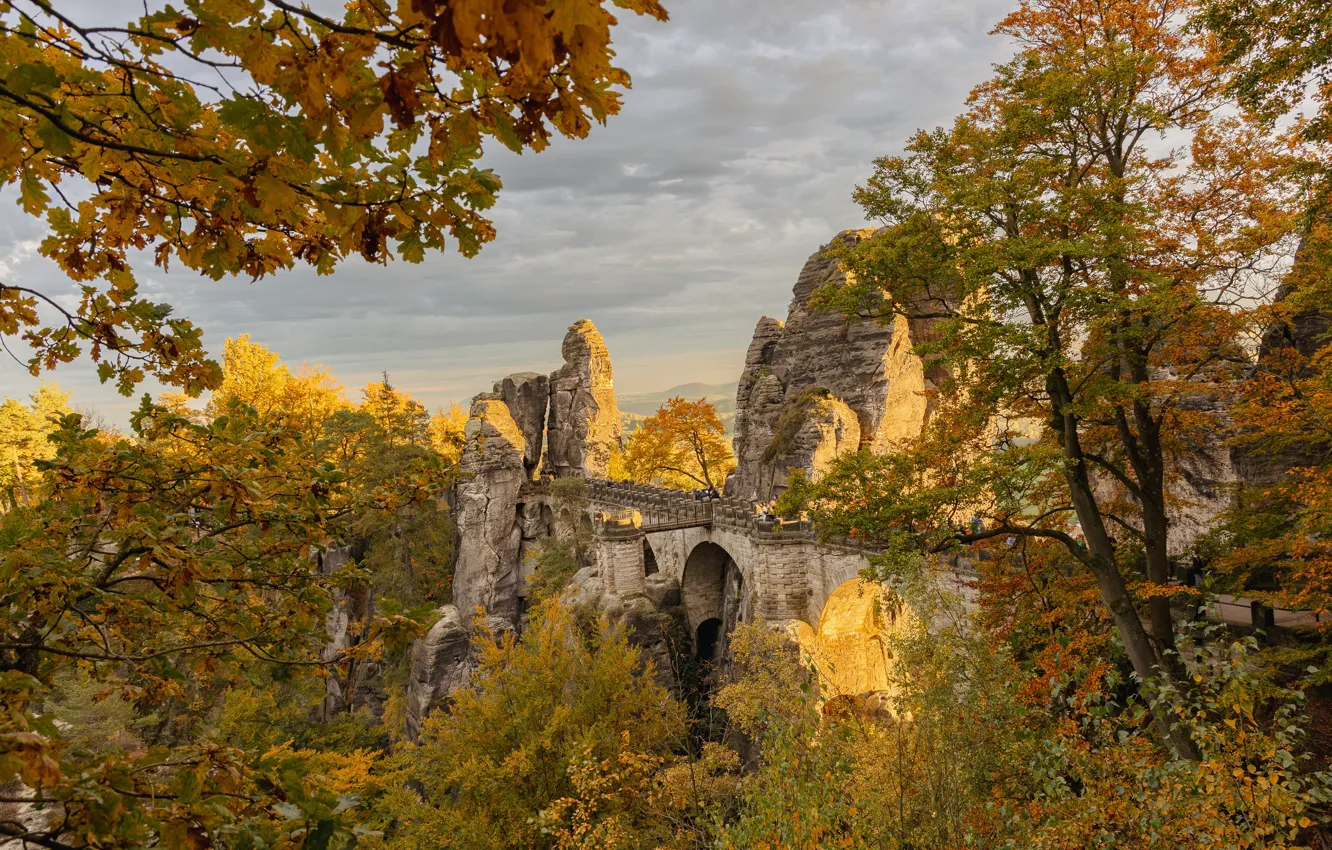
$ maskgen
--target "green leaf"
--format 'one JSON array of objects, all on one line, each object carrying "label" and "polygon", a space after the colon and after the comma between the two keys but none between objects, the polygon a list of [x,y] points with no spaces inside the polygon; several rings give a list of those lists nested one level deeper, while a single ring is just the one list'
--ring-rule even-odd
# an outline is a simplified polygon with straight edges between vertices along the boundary
[{"label": "green leaf", "polygon": [[15,94],[21,97],[27,96],[29,92],[36,91],[42,92],[60,88],[60,77],[50,65],[42,65],[30,63],[25,63],[14,69],[5,79],[5,83]]},{"label": "green leaf", "polygon": [[65,156],[73,152],[73,142],[70,136],[50,121],[43,119],[39,124],[37,134],[41,140],[46,151],[57,156]]},{"label": "green leaf", "polygon": [[326,850],[334,833],[334,821],[325,819],[320,821],[314,829],[307,834],[303,847],[307,850]]},{"label": "green leaf", "polygon": [[60,84],[60,78],[54,68],[48,65],[31,63],[25,63],[17,66],[6,78],[6,85],[20,97],[24,97],[32,91],[48,91],[58,88]]},{"label": "green leaf", "polygon": [[487,112],[490,119],[490,128],[493,136],[515,153],[521,154],[523,150],[523,145],[515,130],[512,117],[500,107],[493,104],[487,104]]}]

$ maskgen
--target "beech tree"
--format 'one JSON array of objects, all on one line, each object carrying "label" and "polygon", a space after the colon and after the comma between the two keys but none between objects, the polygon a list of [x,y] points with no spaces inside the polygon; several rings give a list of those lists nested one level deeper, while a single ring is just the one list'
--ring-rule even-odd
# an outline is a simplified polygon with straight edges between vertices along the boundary
[{"label": "beech tree", "polygon": [[[1204,5],[1202,19],[1219,38],[1223,61],[1238,67],[1231,86],[1247,107],[1270,119],[1294,112],[1300,113],[1296,129],[1309,139],[1332,141],[1332,7],[1320,0],[1209,0]],[[1311,95],[1314,114],[1305,114],[1303,107]]]},{"label": "beech tree", "polygon": [[[45,847],[204,846],[327,846],[335,831],[338,802],[290,754],[249,752],[209,737],[203,729],[209,697],[252,664],[283,671],[289,676],[340,665],[405,642],[420,631],[416,621],[389,611],[367,623],[364,641],[333,659],[322,658],[325,618],[333,592],[361,577],[351,570],[323,577],[312,554],[351,506],[343,491],[342,474],[329,463],[310,463],[296,433],[264,426],[251,408],[236,403],[211,422],[197,423],[146,402],[133,418],[134,437],[112,438],[84,427],[78,414],[65,415],[53,435],[52,456],[39,464],[56,495],[0,515],[0,778],[6,783],[5,803],[29,806],[28,816],[0,822],[0,834]],[[52,704],[55,681],[71,675],[95,683],[95,701],[119,704],[146,721],[138,746],[76,746],[79,729],[60,726]]]},{"label": "beech tree", "polygon": [[[851,458],[823,489],[870,524],[858,531],[933,551],[995,537],[1028,536],[1058,540],[1092,573],[1134,669],[1145,682],[1182,681],[1173,645],[1167,545],[1178,456],[1214,440],[1218,425],[1207,404],[1243,364],[1244,306],[1263,294],[1271,272],[1289,252],[1295,205],[1276,140],[1242,115],[1221,109],[1227,79],[1206,38],[1190,26],[1190,0],[1027,0],[997,27],[1021,46],[1017,56],[972,93],[969,110],[950,127],[916,134],[902,156],[877,160],[874,177],[855,195],[868,214],[889,225],[881,234],[841,251],[851,282],[823,293],[823,302],[867,319],[903,315],[931,327],[918,350],[948,373],[939,392],[942,408],[908,458]],[[1196,757],[1196,747],[1169,717],[1158,716],[1161,732],[1177,755]],[[1152,630],[1146,630],[1135,605],[1133,559],[1141,557]],[[957,528],[976,515],[985,527]]]},{"label": "beech tree", "polygon": [[679,396],[666,401],[655,414],[646,418],[630,436],[624,454],[624,467],[630,478],[645,482],[660,482],[667,486],[680,488],[720,486],[735,464],[723,425],[714,405],[702,398],[691,402]]},{"label": "beech tree", "polygon": [[69,412],[69,394],[59,390],[55,385],[43,383],[30,397],[30,403],[26,405],[15,399],[5,398],[0,407],[0,511],[38,501],[44,494],[39,490],[43,477],[35,465],[36,461],[49,459],[54,452],[46,437],[57,427],[51,418]]},{"label": "beech tree", "polygon": [[611,63],[612,7],[665,20],[658,0],[419,0],[390,3],[356,0],[329,14],[287,0],[192,0],[151,10],[123,25],[103,25],[43,0],[19,0],[0,9],[0,183],[14,185],[24,212],[45,218],[49,232],[40,249],[82,287],[79,304],[69,309],[44,290],[0,280],[0,337],[21,337],[32,349],[33,373],[88,353],[126,395],[149,371],[192,394],[217,382],[220,372],[201,347],[199,329],[141,293],[130,266],[143,251],[163,270],[172,261],[215,279],[241,273],[255,280],[303,261],[325,275],[349,255],[380,263],[395,255],[413,263],[450,242],[469,257],[495,236],[486,214],[502,184],[497,174],[476,165],[489,138],[516,152],[544,149],[554,133],[578,139],[618,110],[629,76]]}]

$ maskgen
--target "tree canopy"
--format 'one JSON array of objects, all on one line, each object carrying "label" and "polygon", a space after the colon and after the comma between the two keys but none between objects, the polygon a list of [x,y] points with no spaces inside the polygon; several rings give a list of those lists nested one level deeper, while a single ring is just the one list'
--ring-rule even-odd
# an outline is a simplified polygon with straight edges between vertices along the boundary
[{"label": "tree canopy", "polygon": [[[1177,667],[1170,607],[1168,546],[1173,458],[1200,445],[1221,422],[1198,397],[1216,397],[1242,371],[1246,305],[1275,292],[1269,273],[1292,248],[1300,186],[1285,177],[1286,151],[1265,128],[1224,107],[1228,72],[1187,18],[1192,6],[1181,0],[1131,0],[1114,4],[1077,0],[1027,0],[997,28],[1020,44],[1019,55],[973,92],[969,110],[950,127],[916,133],[903,156],[880,159],[873,178],[855,194],[868,214],[888,222],[883,232],[841,252],[851,283],[823,291],[823,303],[859,316],[904,316],[931,324],[919,352],[946,370],[940,399],[947,412],[934,417],[909,461],[873,459],[835,482],[852,485],[866,473],[890,477],[874,491],[886,496],[880,523],[866,530],[936,549],[980,537],[1022,535],[1058,540],[1093,573],[1137,673],[1146,681]],[[1150,631],[1142,626],[1128,590],[1120,539],[1142,553],[1152,590]],[[984,520],[984,533],[956,534],[973,514]],[[857,504],[851,493],[839,492],[840,504]]]},{"label": "tree canopy", "polygon": [[221,377],[201,346],[199,329],[140,292],[132,268],[141,253],[165,270],[172,261],[215,279],[241,273],[256,280],[303,261],[325,275],[350,255],[381,263],[396,255],[413,263],[450,242],[469,257],[495,236],[486,214],[502,184],[496,173],[477,165],[488,139],[516,152],[544,149],[555,133],[577,139],[618,111],[629,76],[611,63],[612,8],[665,20],[667,12],[654,0],[352,2],[334,14],[284,0],[192,0],[145,11],[136,21],[111,23],[39,0],[18,0],[0,10],[0,183],[15,185],[24,212],[45,218],[49,232],[40,249],[82,287],[79,304],[69,309],[47,291],[0,280],[0,336],[20,336],[31,347],[33,372],[90,353],[103,381],[114,379],[126,395],[148,372],[195,395]]},{"label": "tree canopy", "polygon": [[630,435],[623,456],[624,469],[627,476],[635,480],[686,489],[693,487],[720,487],[735,464],[724,426],[715,406],[703,399],[688,401],[681,397],[669,398],[653,415],[648,417]]}]

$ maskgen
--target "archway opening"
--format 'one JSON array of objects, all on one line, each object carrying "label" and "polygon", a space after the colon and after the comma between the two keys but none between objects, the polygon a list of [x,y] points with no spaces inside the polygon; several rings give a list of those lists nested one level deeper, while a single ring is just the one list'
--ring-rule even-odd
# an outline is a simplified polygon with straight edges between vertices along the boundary
[{"label": "archway opening", "polygon": [[[691,634],[695,637],[694,654],[696,658],[722,661],[726,658],[727,636],[737,623],[743,621],[743,579],[737,563],[724,548],[711,542],[703,542],[693,549],[686,560],[681,583],[681,595]],[[715,625],[703,626],[710,621],[716,621]],[[705,636],[708,640],[705,654]]]},{"label": "archway opening", "polygon": [[653,551],[650,544],[645,537],[643,544],[644,567],[645,575],[651,575],[659,572],[659,568]]},{"label": "archway opening", "polygon": [[714,617],[703,621],[699,626],[696,633],[696,659],[701,662],[712,662],[716,659],[717,649],[721,638],[722,620]]}]

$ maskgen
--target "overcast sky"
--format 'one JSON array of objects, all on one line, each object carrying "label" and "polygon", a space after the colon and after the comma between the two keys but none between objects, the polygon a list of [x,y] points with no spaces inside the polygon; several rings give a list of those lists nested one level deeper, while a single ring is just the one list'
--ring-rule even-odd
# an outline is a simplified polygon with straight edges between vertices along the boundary
[{"label": "overcast sky", "polygon": [[[622,112],[581,142],[559,141],[542,154],[517,157],[502,150],[487,157],[506,185],[493,214],[500,235],[475,259],[433,254],[421,265],[376,266],[349,259],[329,278],[301,268],[252,284],[243,279],[214,282],[185,272],[136,269],[147,292],[205,328],[206,345],[216,353],[226,337],[247,332],[292,362],[323,362],[352,392],[383,372],[432,407],[466,399],[509,372],[558,367],[560,341],[569,323],[586,315],[601,329],[610,348],[619,392],[650,392],[692,381],[716,383],[737,379],[755,322],[764,314],[784,317],[795,278],[805,258],[839,230],[864,224],[850,192],[870,174],[872,158],[897,151],[912,130],[950,121],[966,95],[1010,49],[987,32],[1015,0],[664,0],[672,19],[665,24],[624,15],[615,39],[619,62],[634,78]],[[69,288],[56,267],[34,253],[44,227],[18,210],[13,186],[0,190],[0,276],[51,291]],[[49,376],[75,393],[75,402],[123,424],[133,403],[98,383],[88,364],[72,364]],[[0,394],[23,397],[37,384],[11,360],[0,358]]]}]

